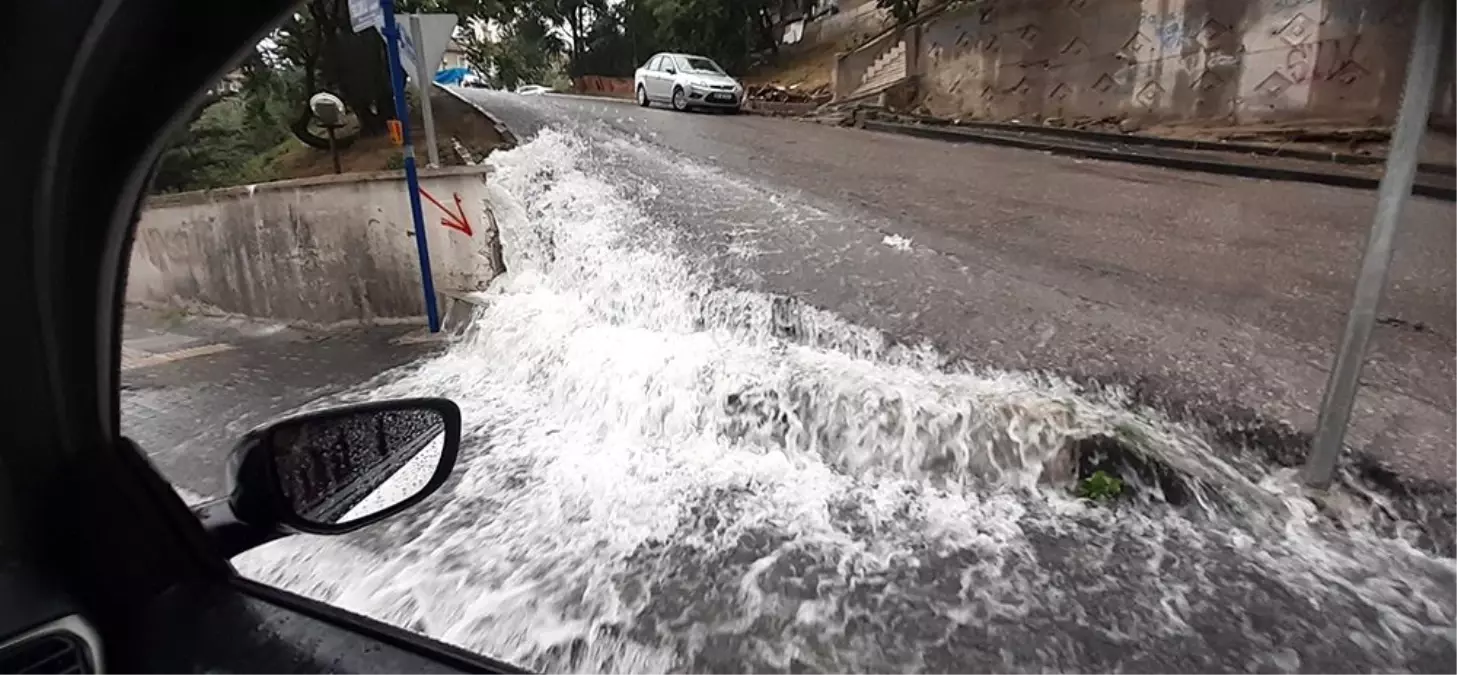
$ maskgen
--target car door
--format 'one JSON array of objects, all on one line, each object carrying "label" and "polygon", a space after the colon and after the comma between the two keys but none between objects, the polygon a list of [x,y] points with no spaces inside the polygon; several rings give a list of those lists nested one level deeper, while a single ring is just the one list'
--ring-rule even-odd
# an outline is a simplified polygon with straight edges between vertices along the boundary
[{"label": "car door", "polygon": [[13,245],[0,248],[0,273],[8,292],[2,301],[15,343],[3,356],[9,381],[0,415],[0,672],[448,672],[507,672],[512,666],[239,577],[219,547],[217,532],[240,531],[222,519],[204,526],[134,445],[119,435],[120,306],[129,242],[145,185],[164,138],[195,105],[206,87],[239,62],[242,48],[259,40],[294,3],[287,0],[218,0],[202,3],[161,0],[56,0],[19,5],[8,14],[10,36],[0,44],[0,65],[27,94],[0,115],[12,129],[24,119],[28,133],[12,135],[0,157],[0,196],[13,206],[2,215]]},{"label": "car door", "polygon": [[657,55],[650,59],[648,66],[645,68],[644,79],[644,87],[651,100],[660,100],[663,98],[662,89],[662,65],[666,58],[664,55]]},{"label": "car door", "polygon": [[660,80],[659,85],[660,98],[666,101],[671,99],[672,92],[675,84],[677,73],[681,71],[681,67],[676,57],[669,55],[665,55],[659,70],[659,76]]}]

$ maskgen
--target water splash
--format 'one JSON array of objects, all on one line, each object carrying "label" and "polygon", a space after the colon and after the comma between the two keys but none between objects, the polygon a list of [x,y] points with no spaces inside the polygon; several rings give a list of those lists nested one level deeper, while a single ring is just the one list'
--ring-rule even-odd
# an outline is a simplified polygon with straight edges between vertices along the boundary
[{"label": "water splash", "polygon": [[[583,160],[602,148],[573,133],[546,131],[520,149],[496,155],[492,195],[510,271],[479,296],[484,305],[471,329],[445,354],[374,383],[356,397],[444,395],[461,404],[467,429],[457,474],[439,496],[395,521],[341,540],[289,538],[236,561],[245,574],[528,667],[547,671],[784,670],[1001,670],[1452,669],[1455,566],[1363,523],[1354,507],[1332,528],[1332,509],[1316,510],[1287,476],[1217,455],[1201,433],[1132,407],[1118,391],[1087,392],[1053,377],[958,367],[930,348],[902,344],[788,299],[717,286],[651,217]],[[1182,507],[1161,498],[1156,480],[1137,486],[1146,499],[1110,509],[1068,497],[1069,447],[1106,438],[1177,474],[1189,493]],[[650,147],[619,140],[623,152],[653,152]]]}]

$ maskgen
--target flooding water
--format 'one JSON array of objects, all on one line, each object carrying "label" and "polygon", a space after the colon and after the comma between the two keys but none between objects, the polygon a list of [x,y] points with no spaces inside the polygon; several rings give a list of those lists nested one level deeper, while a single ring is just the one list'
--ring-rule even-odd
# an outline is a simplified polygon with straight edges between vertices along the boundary
[{"label": "flooding water", "polygon": [[[245,574],[525,666],[548,671],[1273,670],[1453,670],[1457,565],[1414,544],[1422,533],[1393,521],[1381,496],[1344,487],[1318,509],[1288,474],[1210,447],[1203,434],[1126,405],[1117,392],[1086,392],[1051,377],[950,367],[934,350],[893,345],[885,337],[786,300],[717,285],[705,263],[677,248],[671,229],[643,209],[639,187],[611,183],[587,159],[597,146],[577,133],[547,130],[519,149],[495,156],[494,199],[509,271],[488,290],[474,328],[438,357],[380,378],[357,397],[449,396],[464,410],[465,440],[456,474],[438,496],[388,524],[338,539],[291,537],[237,559]],[[1068,448],[1085,439],[1110,439],[1180,476],[1177,486],[1127,478],[1135,496],[1106,505],[1075,498]]]}]

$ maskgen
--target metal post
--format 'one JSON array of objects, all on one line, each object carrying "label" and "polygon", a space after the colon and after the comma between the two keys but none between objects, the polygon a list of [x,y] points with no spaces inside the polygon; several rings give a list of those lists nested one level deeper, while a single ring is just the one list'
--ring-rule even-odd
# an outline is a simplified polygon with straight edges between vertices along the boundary
[{"label": "metal post", "polygon": [[329,147],[331,152],[334,170],[335,175],[342,173],[342,169],[336,141],[336,131],[337,125],[326,125],[329,142]]},{"label": "metal post", "polygon": [[431,333],[439,332],[440,327],[425,229],[413,146],[411,140],[408,108],[404,92],[404,74],[399,53],[400,35],[394,13],[393,0],[380,0],[385,41],[397,119],[401,121],[403,140],[403,156],[410,203],[411,207],[429,329]]},{"label": "metal post", "polygon": [[1367,242],[1348,320],[1338,353],[1327,382],[1312,450],[1302,478],[1311,487],[1324,488],[1329,485],[1343,444],[1359,383],[1360,374],[1391,262],[1394,235],[1413,184],[1417,166],[1419,145],[1426,126],[1434,90],[1444,27],[1442,3],[1452,0],[1421,0],[1401,104],[1379,189],[1375,219]]},{"label": "metal post", "polygon": [[430,98],[432,77],[427,71],[422,30],[418,14],[411,14],[409,18],[412,40],[415,47],[415,77],[417,85],[417,91],[420,95],[427,145],[428,166],[433,167],[440,166],[432,106]]}]

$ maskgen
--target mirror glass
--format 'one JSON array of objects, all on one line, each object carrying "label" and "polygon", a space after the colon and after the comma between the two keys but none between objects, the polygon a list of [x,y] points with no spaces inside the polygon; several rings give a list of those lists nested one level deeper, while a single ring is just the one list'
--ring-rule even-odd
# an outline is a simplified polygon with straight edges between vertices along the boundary
[{"label": "mirror glass", "polygon": [[424,491],[440,466],[445,447],[445,418],[439,411],[425,407],[329,413],[279,424],[270,435],[270,449],[283,494],[298,517],[311,524],[342,527],[392,507]]}]

